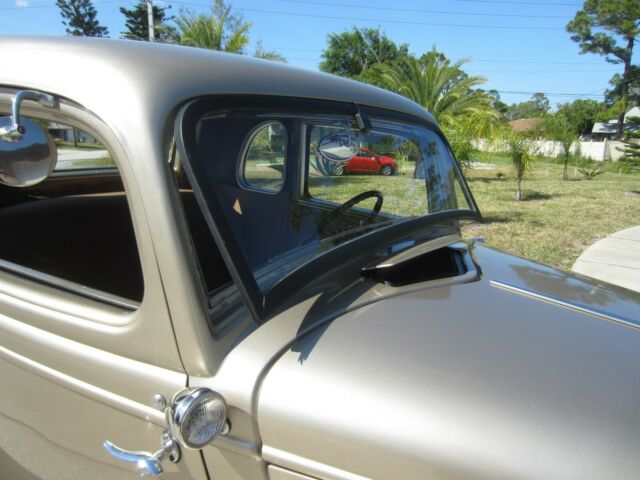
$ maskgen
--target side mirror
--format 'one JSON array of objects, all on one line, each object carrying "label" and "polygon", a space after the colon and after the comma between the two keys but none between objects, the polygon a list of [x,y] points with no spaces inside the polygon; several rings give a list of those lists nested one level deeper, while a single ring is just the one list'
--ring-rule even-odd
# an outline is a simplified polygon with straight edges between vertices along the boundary
[{"label": "side mirror", "polygon": [[35,100],[47,106],[53,106],[53,98],[49,95],[31,91],[22,91],[17,93],[13,101],[13,115],[9,117],[0,117],[0,183],[14,187],[26,187],[37,184],[49,176],[55,167],[57,159],[57,152],[56,147],[50,136],[43,127],[30,120],[20,117],[20,105],[23,100]]},{"label": "side mirror", "polygon": [[[57,159],[57,153],[56,146],[47,132],[39,125],[27,119],[22,118],[20,126],[24,128],[24,133],[19,136],[7,135],[0,137],[0,183],[14,187],[28,187],[41,182],[49,176],[55,167]],[[12,122],[10,117],[0,117],[0,128],[10,127]]]},{"label": "side mirror", "polygon": [[358,152],[358,145],[356,144],[349,128],[345,128],[345,133],[334,133],[321,138],[318,144],[317,153],[324,159],[334,163],[345,162],[356,156]]}]

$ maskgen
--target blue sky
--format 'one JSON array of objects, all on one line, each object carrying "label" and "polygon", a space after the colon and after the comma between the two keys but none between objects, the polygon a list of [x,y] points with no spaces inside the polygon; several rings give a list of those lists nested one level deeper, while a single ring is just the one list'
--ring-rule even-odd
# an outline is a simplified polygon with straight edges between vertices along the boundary
[{"label": "blue sky", "polygon": [[[396,43],[408,43],[413,53],[422,54],[434,45],[452,59],[469,58],[469,63],[464,68],[468,73],[484,76],[488,81],[484,87],[497,89],[506,103],[528,100],[532,92],[548,92],[552,105],[578,98],[603,99],[602,94],[613,74],[622,71],[622,66],[606,63],[602,57],[592,54],[580,55],[578,47],[563,28],[582,4],[577,0],[396,0],[392,2],[381,0],[232,0],[232,5],[253,25],[250,34],[252,47],[260,40],[266,49],[277,51],[286,57],[289,64],[308,69],[317,69],[328,33],[341,32],[355,25],[361,27],[379,27]],[[0,0],[0,34],[24,34],[65,35],[55,0]],[[124,28],[124,20],[118,7],[134,5],[134,0],[94,0],[100,22],[108,27],[112,37],[117,37]],[[205,0],[155,1],[159,5],[171,5],[173,15],[185,7],[193,11],[207,11],[211,3]]]}]

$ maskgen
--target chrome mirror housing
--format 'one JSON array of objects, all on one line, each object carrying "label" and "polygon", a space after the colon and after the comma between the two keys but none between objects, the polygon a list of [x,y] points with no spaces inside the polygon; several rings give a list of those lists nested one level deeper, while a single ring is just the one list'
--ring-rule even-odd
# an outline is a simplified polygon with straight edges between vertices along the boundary
[{"label": "chrome mirror housing", "polygon": [[171,407],[166,409],[166,418],[171,434],[183,447],[191,449],[200,449],[207,445],[219,434],[224,432],[227,419],[226,405],[223,397],[218,393],[206,388],[190,388],[178,392],[174,397]]},{"label": "chrome mirror housing", "polygon": [[33,100],[49,107],[54,107],[54,98],[50,95],[39,92],[25,90],[17,93],[13,101],[12,117],[0,117],[0,183],[14,187],[28,187],[41,182],[51,174],[57,162],[57,152],[56,147],[50,136],[42,126],[30,120],[20,117],[20,110],[21,102],[25,100]]},{"label": "chrome mirror housing", "polygon": [[350,128],[346,127],[344,133],[333,133],[322,138],[320,140],[317,147],[317,152],[323,159],[336,163],[345,162],[356,156],[358,151],[358,146],[351,133]]},{"label": "chrome mirror housing", "polygon": [[[38,124],[22,117],[20,127],[22,133],[18,135],[9,134],[0,136],[0,183],[14,187],[26,187],[34,185],[43,181],[52,173],[57,161],[57,149],[49,134]],[[0,128],[10,128],[12,124],[12,117],[0,117]]]}]

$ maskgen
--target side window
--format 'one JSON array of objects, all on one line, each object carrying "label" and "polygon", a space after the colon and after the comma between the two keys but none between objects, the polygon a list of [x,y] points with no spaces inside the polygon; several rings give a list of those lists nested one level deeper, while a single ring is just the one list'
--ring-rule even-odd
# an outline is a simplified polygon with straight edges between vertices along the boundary
[{"label": "side window", "polygon": [[[120,174],[106,148],[87,136],[79,137],[77,144],[63,136],[74,130],[63,124],[38,121],[42,126],[47,125],[58,147],[58,164],[52,175],[41,183],[25,188],[16,188],[0,185],[0,223],[2,230],[0,237],[0,269],[86,297],[133,309],[142,299],[144,289],[141,265],[131,217]],[[109,167],[96,172],[95,167]],[[80,168],[93,168],[84,172]]]},{"label": "side window", "polygon": [[254,132],[245,151],[242,173],[242,181],[246,187],[276,193],[282,189],[284,182],[284,171],[286,152],[286,130],[280,122],[269,122],[258,127]]}]

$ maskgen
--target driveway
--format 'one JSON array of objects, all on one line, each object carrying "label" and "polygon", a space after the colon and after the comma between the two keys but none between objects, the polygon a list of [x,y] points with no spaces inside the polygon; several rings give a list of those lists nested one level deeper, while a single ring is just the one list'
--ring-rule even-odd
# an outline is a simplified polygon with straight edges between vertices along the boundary
[{"label": "driveway", "polygon": [[572,267],[573,271],[601,280],[633,290],[640,292],[640,225],[617,232],[593,244],[584,251]]}]

